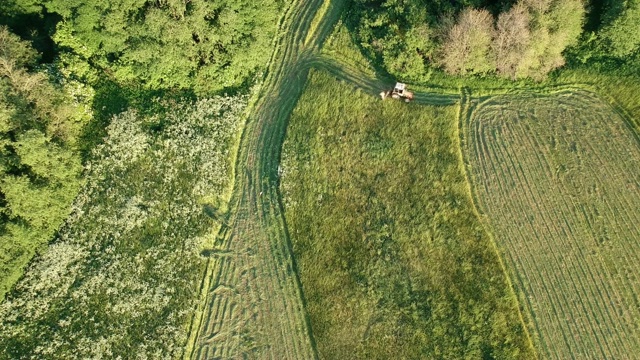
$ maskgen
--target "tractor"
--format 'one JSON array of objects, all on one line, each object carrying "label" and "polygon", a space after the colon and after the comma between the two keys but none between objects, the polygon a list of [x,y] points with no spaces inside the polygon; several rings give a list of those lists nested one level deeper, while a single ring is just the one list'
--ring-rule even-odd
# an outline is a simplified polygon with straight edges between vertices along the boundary
[{"label": "tractor", "polygon": [[406,102],[410,102],[413,98],[414,94],[406,89],[406,84],[398,82],[392,90],[384,91],[379,94],[383,100],[389,97],[399,100],[403,99]]}]

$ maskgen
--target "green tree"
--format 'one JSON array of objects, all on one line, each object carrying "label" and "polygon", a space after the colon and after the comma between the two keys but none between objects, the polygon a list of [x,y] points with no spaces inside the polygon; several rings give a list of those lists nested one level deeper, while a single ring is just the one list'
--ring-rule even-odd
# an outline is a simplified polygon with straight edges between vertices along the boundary
[{"label": "green tree", "polygon": [[605,26],[601,33],[603,38],[606,42],[611,55],[621,58],[624,58],[638,52],[640,48],[640,1],[636,0],[625,1],[625,6],[619,15],[613,18],[609,24]]},{"label": "green tree", "polygon": [[410,79],[418,79],[424,76],[426,69],[425,65],[430,62],[435,48],[434,35],[434,29],[431,25],[432,19],[436,17],[438,3],[421,0],[354,0],[349,3],[346,13],[346,23],[353,33],[364,54],[397,78]]},{"label": "green tree", "polygon": [[270,53],[270,43],[273,37],[282,4],[281,0],[241,0],[235,1],[217,0],[213,1],[197,0],[188,1],[164,0],[157,1],[135,0],[92,1],[76,0],[51,0],[46,4],[48,11],[60,14],[64,20],[59,24],[55,37],[58,44],[69,47],[120,81],[142,80],[149,88],[194,88],[201,93],[237,88],[249,80],[266,62]]},{"label": "green tree", "polygon": [[0,2],[0,18],[14,16],[18,14],[37,13],[42,10],[42,0],[4,0]]},{"label": "green tree", "polygon": [[492,45],[492,49],[495,54],[496,60],[496,71],[500,75],[514,79],[521,76],[524,69],[522,69],[523,57],[531,46],[530,15],[525,5],[521,1],[508,11],[500,13],[496,24],[496,34]]},{"label": "green tree", "polygon": [[29,44],[10,32],[6,27],[0,27],[0,254],[0,299],[20,275],[24,267],[40,246],[48,241],[69,213],[71,203],[79,188],[81,167],[79,154],[75,148],[76,140],[87,117],[86,113],[76,105],[61,84],[55,85],[50,81],[50,77],[45,71],[30,71],[37,63],[38,55]]},{"label": "green tree", "polygon": [[567,47],[576,45],[581,34],[585,16],[585,9],[582,0],[524,0],[530,12],[532,19],[531,26],[532,46],[526,57],[529,62],[525,63],[523,75],[537,79],[541,79],[549,72],[565,64],[563,52]]}]

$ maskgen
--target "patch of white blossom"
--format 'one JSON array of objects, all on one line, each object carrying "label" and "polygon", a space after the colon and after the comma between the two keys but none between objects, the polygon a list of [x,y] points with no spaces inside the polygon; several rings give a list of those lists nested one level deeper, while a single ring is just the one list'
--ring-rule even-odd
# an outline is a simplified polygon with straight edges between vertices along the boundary
[{"label": "patch of white blossom", "polygon": [[186,341],[187,322],[195,304],[203,262],[199,254],[213,227],[213,222],[203,211],[202,198],[214,199],[230,186],[230,154],[239,129],[241,115],[247,99],[236,97],[216,97],[191,103],[157,101],[165,108],[164,114],[146,117],[132,109],[114,117],[108,128],[108,138],[94,150],[91,163],[86,166],[86,184],[74,203],[72,213],[53,244],[32,263],[13,293],[0,306],[0,351],[10,358],[39,359],[167,359],[179,356]]}]

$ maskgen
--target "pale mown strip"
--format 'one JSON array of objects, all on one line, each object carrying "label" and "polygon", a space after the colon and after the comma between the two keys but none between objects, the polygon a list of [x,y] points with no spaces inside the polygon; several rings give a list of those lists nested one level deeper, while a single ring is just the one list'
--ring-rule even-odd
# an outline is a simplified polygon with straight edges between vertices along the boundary
[{"label": "pale mown strip", "polygon": [[487,216],[506,259],[523,304],[531,317],[543,357],[556,359],[620,359],[631,358],[640,351],[640,341],[638,329],[640,282],[637,275],[640,270],[640,211],[640,148],[636,139],[621,117],[609,106],[590,93],[582,91],[567,91],[552,95],[530,95],[496,96],[476,105],[466,126],[467,140],[465,149],[470,159],[470,168],[480,206]]}]

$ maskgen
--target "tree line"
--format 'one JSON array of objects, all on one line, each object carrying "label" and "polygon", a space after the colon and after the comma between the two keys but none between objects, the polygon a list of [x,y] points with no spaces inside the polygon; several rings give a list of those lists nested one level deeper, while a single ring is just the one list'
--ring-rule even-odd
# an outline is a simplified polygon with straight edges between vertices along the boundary
[{"label": "tree line", "polygon": [[89,2],[82,0],[8,0],[6,4],[0,6],[0,11],[12,16],[30,14],[52,20],[56,23],[49,30],[55,43],[57,50],[73,54],[82,62],[87,63],[115,81],[141,83],[150,88],[172,88],[193,89],[200,94],[209,94],[217,92],[233,92],[250,84],[265,64],[271,52],[271,43],[283,4],[283,0],[189,0],[161,0],[151,1],[129,0],[98,0]]},{"label": "tree line", "polygon": [[[618,63],[638,64],[640,49],[640,1],[608,0],[599,8],[582,0],[519,0],[515,2],[499,1],[466,0],[462,2],[414,0],[351,0],[346,13],[347,23],[364,52],[377,64],[394,76],[415,80],[426,79],[434,69],[441,69],[450,74],[461,75],[481,75],[492,74],[511,79],[530,78],[541,81],[552,71],[564,65],[567,61],[578,62],[612,60]],[[597,22],[585,31],[586,15],[596,18]]]},{"label": "tree line", "polygon": [[82,127],[90,117],[79,91],[84,86],[76,82],[55,81],[56,73],[54,69],[35,69],[39,54],[29,44],[10,32],[6,27],[0,26],[0,299],[19,276],[23,268],[39,247],[47,243],[70,211],[70,205],[80,186],[81,159],[78,149],[78,140]]},{"label": "tree line", "polygon": [[495,72],[499,75],[514,79],[527,77],[537,79],[541,79],[552,70],[562,66],[565,60],[562,53],[568,46],[575,45],[581,32],[584,16],[584,7],[581,0],[520,0],[507,11],[501,13],[495,18],[489,11],[482,9],[465,8],[458,16],[455,23],[445,29],[444,39],[438,51],[438,64],[451,74],[484,73]]}]

